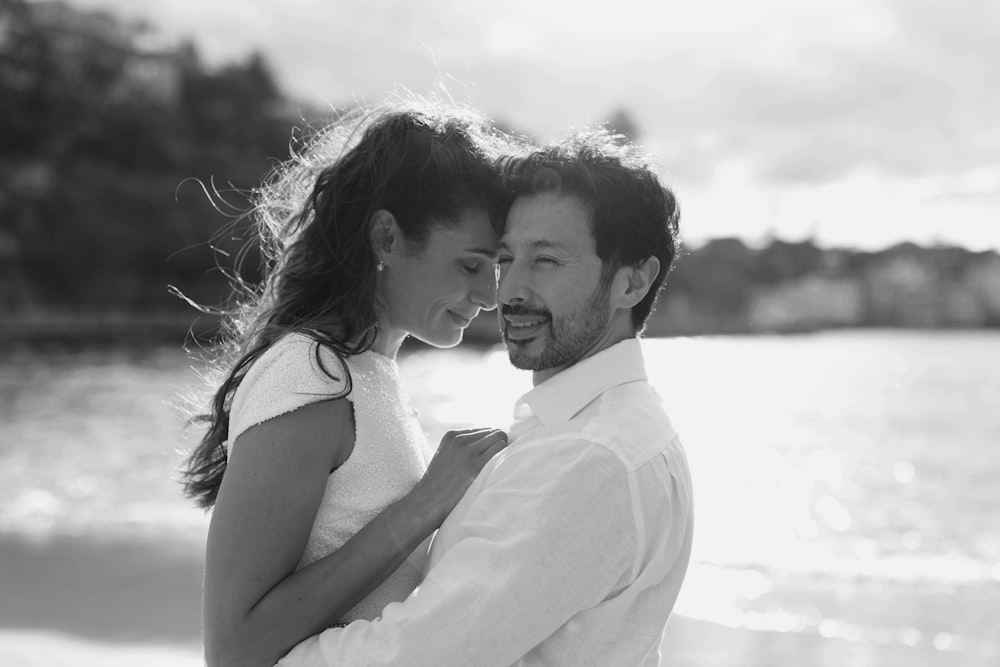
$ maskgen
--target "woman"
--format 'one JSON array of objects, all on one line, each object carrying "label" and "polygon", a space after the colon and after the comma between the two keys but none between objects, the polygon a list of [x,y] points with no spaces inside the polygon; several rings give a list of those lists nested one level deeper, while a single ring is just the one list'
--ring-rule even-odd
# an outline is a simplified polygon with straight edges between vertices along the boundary
[{"label": "woman", "polygon": [[403,340],[410,335],[438,347],[454,346],[478,311],[495,307],[494,256],[502,198],[492,166],[494,139],[481,119],[447,110],[386,108],[341,119],[261,193],[254,213],[268,261],[263,288],[230,319],[232,364],[213,401],[207,434],[186,463],[185,491],[203,507],[214,507],[208,536],[204,598],[205,652],[209,667],[272,665],[299,641],[337,623],[377,616],[388,602],[404,599],[420,581],[428,538],[460,498],[480,468],[507,443],[504,432],[487,429],[447,433],[433,459],[398,377],[394,359]]}]

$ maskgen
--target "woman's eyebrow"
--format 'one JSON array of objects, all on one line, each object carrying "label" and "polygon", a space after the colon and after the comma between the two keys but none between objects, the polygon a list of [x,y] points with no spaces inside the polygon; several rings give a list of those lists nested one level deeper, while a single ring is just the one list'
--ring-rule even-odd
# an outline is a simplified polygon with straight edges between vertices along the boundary
[{"label": "woman's eyebrow", "polygon": [[496,256],[496,252],[490,249],[477,247],[469,247],[464,249],[466,253],[480,255],[487,259],[492,259]]}]

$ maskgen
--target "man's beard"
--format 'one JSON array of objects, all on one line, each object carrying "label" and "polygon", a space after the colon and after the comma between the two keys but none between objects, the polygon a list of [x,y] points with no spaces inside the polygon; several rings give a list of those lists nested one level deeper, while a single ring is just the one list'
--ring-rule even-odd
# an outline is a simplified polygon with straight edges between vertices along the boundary
[{"label": "man's beard", "polygon": [[[602,278],[600,284],[580,309],[559,318],[554,318],[548,310],[520,305],[503,305],[499,309],[502,334],[511,364],[518,369],[537,371],[569,366],[581,359],[607,331],[611,318],[609,306],[610,283]],[[542,335],[542,350],[533,356],[525,348],[537,339],[522,342],[509,340],[507,333],[509,325],[503,315],[532,315],[545,318],[548,323]]]}]

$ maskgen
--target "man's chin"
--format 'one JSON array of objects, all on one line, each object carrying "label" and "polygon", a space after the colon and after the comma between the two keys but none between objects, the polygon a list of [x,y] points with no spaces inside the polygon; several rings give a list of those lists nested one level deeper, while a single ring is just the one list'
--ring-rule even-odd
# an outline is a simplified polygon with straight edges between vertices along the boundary
[{"label": "man's chin", "polygon": [[543,370],[540,355],[532,355],[527,353],[523,348],[523,342],[513,341],[505,341],[508,353],[508,357],[511,365],[520,370],[527,370],[534,371]]},{"label": "man's chin", "polygon": [[508,357],[511,365],[520,370],[541,371],[551,367],[547,353],[549,345],[548,339],[544,332],[529,338],[518,339],[512,338],[505,331],[502,337],[508,353]]},{"label": "man's chin", "polygon": [[530,359],[526,360],[520,359],[511,359],[511,363],[513,367],[519,370],[533,371],[544,370],[537,367],[538,365],[534,360]]}]

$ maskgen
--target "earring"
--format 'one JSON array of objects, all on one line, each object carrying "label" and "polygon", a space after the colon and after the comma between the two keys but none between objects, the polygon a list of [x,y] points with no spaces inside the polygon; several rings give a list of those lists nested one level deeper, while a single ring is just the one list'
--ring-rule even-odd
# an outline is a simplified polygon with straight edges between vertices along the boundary
[{"label": "earring", "polygon": [[384,262],[380,260],[378,263],[376,268],[377,272],[382,272],[384,269]]}]

